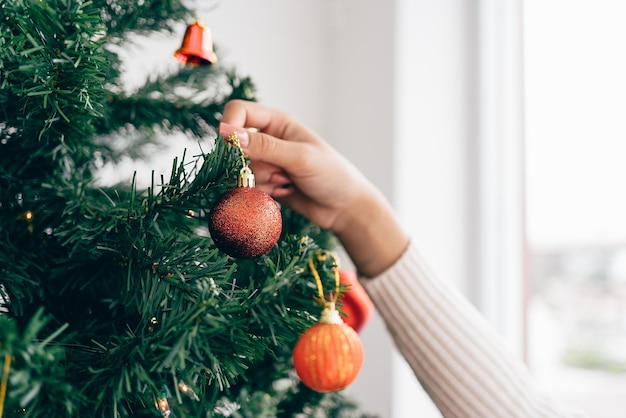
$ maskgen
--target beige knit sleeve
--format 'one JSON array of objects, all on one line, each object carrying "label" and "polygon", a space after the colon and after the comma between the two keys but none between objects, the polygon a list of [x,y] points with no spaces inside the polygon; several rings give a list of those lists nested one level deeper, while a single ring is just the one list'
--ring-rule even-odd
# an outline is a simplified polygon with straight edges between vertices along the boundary
[{"label": "beige knit sleeve", "polygon": [[427,267],[414,246],[410,246],[400,260],[386,272],[375,278],[361,280],[393,338],[398,349],[405,358],[423,387],[445,418],[537,418],[582,417],[538,392],[525,365],[509,353],[493,328],[483,319],[475,308],[455,289],[438,280]]}]

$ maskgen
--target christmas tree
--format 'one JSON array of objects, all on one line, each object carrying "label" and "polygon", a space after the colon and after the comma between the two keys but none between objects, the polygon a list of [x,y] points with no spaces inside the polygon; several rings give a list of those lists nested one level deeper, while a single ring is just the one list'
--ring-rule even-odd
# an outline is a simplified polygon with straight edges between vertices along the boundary
[{"label": "christmas tree", "polygon": [[[194,12],[178,0],[0,0],[0,366],[0,417],[195,417],[358,416],[355,406],[339,393],[322,393],[308,389],[295,377],[290,356],[299,336],[316,321],[322,311],[313,296],[336,286],[336,266],[333,257],[322,257],[333,244],[332,237],[285,208],[281,208],[282,236],[267,254],[247,259],[233,258],[217,248],[208,228],[209,213],[221,196],[234,187],[246,159],[239,149],[216,134],[222,108],[230,99],[254,100],[251,80],[217,64],[182,66],[176,71],[151,77],[140,87],[129,92],[124,87],[120,52],[135,34],[175,33],[178,25],[194,21]],[[98,183],[98,168],[129,156],[140,158],[147,144],[159,144],[180,133],[197,139],[198,147],[173,159],[170,177],[153,176],[142,189],[139,178],[106,187]]]}]

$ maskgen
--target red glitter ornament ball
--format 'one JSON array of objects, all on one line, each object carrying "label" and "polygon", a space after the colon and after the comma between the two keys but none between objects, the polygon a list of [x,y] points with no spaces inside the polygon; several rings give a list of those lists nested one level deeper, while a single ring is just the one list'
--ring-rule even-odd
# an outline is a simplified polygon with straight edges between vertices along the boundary
[{"label": "red glitter ornament ball", "polygon": [[209,215],[209,230],[212,238],[218,248],[225,253],[235,258],[244,259],[254,258],[267,253],[276,243],[280,237],[282,228],[282,216],[277,202],[268,194],[253,187],[236,187],[226,192],[213,207]]}]

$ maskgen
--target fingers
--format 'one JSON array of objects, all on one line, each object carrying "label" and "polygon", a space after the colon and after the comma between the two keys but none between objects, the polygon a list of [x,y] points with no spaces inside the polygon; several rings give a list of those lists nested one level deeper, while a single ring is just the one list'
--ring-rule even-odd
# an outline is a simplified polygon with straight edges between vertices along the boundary
[{"label": "fingers", "polygon": [[253,161],[249,164],[255,176],[255,180],[257,187],[261,186],[268,185],[268,188],[284,188],[290,185],[292,181],[284,171],[280,167],[266,163]]},{"label": "fingers", "polygon": [[278,111],[266,107],[254,102],[239,100],[233,100],[226,104],[223,111],[222,122],[239,127],[252,127],[261,130],[265,130],[274,118],[278,117]]},{"label": "fingers", "polygon": [[280,167],[286,172],[294,172],[302,162],[302,158],[306,155],[307,145],[302,143],[283,140],[263,132],[253,132],[222,122],[219,128],[219,133],[226,139],[236,131],[241,147],[249,158],[256,163],[265,163]]},{"label": "fingers", "polygon": [[240,100],[234,100],[227,103],[223,111],[222,122],[238,127],[253,128],[279,138],[285,138],[286,131],[290,130],[290,125],[297,124],[289,115],[274,109],[265,106],[255,102]]},{"label": "fingers", "polygon": [[[282,181],[283,179],[287,179],[285,183],[289,181],[284,171],[279,167],[273,164],[263,162],[255,161],[250,161],[250,167],[255,174],[256,182],[259,183],[268,183]],[[282,179],[277,181],[278,176]]]},{"label": "fingers", "polygon": [[254,128],[254,130],[263,132],[272,136],[278,138],[292,142],[305,142],[314,143],[323,142],[319,137],[298,122],[288,114],[265,106],[255,102],[240,100],[232,100],[225,105],[221,122],[230,125],[242,128]]},{"label": "fingers", "polygon": [[280,198],[288,196],[294,193],[296,190],[290,178],[281,170],[277,167],[272,165],[255,163],[249,165],[254,173],[256,186],[255,187],[267,193],[275,198]]},{"label": "fingers", "polygon": [[294,193],[295,188],[291,179],[280,167],[271,164],[259,162],[253,162],[249,165],[255,175],[256,187],[267,193],[275,198],[281,198]]},{"label": "fingers", "polygon": [[296,190],[292,183],[278,187],[275,187],[268,191],[267,193],[277,199],[286,198],[284,197],[290,196],[294,194]]}]

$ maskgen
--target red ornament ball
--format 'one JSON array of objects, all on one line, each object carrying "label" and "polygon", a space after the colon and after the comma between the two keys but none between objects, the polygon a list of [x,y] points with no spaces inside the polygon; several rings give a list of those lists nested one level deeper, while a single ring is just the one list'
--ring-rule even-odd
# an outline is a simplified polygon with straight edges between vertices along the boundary
[{"label": "red ornament ball", "polygon": [[356,378],[361,368],[364,357],[362,345],[357,332],[341,320],[338,311],[333,309],[322,314],[320,321],[305,331],[298,340],[292,354],[294,367],[299,378],[307,387],[319,392],[329,392],[342,390],[352,383]]},{"label": "red ornament ball", "polygon": [[374,309],[373,303],[363,287],[359,282],[355,272],[347,270],[339,269],[339,276],[342,284],[349,286],[348,290],[342,294],[341,302],[342,306],[341,308],[347,316],[342,318],[348,325],[358,332],[366,325]]},{"label": "red ornament ball", "polygon": [[236,187],[226,192],[213,207],[209,214],[209,230],[212,238],[218,248],[225,253],[235,258],[244,259],[254,258],[267,253],[276,243],[280,237],[282,228],[282,216],[277,202],[268,194],[253,187]]}]

